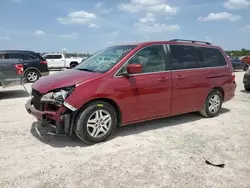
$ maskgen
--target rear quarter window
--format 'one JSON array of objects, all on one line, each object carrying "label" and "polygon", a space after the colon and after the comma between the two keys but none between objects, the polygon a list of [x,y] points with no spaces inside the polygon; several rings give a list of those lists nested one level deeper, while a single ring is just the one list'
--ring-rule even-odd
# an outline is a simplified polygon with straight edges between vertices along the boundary
[{"label": "rear quarter window", "polygon": [[197,53],[199,61],[199,67],[209,67],[226,66],[227,64],[225,58],[219,49],[213,48],[197,47]]}]

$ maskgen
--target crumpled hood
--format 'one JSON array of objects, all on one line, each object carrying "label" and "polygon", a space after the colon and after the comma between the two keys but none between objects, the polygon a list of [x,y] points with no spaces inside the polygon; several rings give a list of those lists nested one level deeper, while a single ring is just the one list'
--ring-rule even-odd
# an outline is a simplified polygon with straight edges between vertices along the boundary
[{"label": "crumpled hood", "polygon": [[65,70],[67,71],[63,71],[56,73],[52,74],[48,76],[43,77],[35,82],[32,86],[32,88],[38,91],[43,94],[55,89],[60,88],[71,86],[85,81],[96,77],[102,74],[98,73],[96,73],[84,71],[76,70]]}]

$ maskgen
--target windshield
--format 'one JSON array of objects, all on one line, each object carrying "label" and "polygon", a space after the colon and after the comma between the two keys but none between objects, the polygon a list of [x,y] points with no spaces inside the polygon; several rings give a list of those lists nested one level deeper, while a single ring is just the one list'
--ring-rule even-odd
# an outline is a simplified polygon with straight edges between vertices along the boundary
[{"label": "windshield", "polygon": [[127,54],[137,46],[135,45],[124,45],[120,46],[116,46],[108,47],[102,50],[101,50],[94,54],[90,57],[74,68],[74,69],[87,71],[94,72],[98,72],[103,73],[108,71],[113,67]]}]

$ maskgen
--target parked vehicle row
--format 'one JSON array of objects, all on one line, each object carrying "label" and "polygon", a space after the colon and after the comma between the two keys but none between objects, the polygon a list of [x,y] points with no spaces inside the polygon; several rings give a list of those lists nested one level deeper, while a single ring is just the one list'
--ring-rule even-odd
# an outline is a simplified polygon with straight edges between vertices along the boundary
[{"label": "parked vehicle row", "polygon": [[43,55],[43,59],[44,58],[47,60],[48,64],[48,68],[52,69],[67,68],[72,68],[76,66],[80,63],[81,63],[83,59],[81,58],[66,58],[64,54],[53,53],[51,54],[47,54]]},{"label": "parked vehicle row", "polygon": [[[117,126],[122,126],[139,122],[181,114],[185,113],[199,111],[204,117],[213,117],[219,114],[223,102],[233,99],[236,86],[232,63],[221,48],[206,42],[178,40],[176,39],[169,41],[148,42],[128,45],[120,45],[108,47],[96,53],[74,68],[51,75],[45,77],[35,82],[32,86],[32,97],[25,105],[27,112],[36,117],[43,126],[50,126],[54,128],[56,134],[67,134],[72,135],[74,131],[78,137],[83,141],[89,144],[105,141],[111,136]],[[101,57],[104,61],[99,61]],[[103,57],[107,57],[105,61]]]},{"label": "parked vehicle row", "polygon": [[238,58],[234,57],[230,58],[231,61],[234,69],[235,70],[242,70],[246,71],[248,69],[249,65]]},{"label": "parked vehicle row", "polygon": [[[18,50],[6,50],[4,51],[0,51],[1,61],[1,62],[3,68],[6,63],[11,64],[16,64],[17,61],[18,63],[18,68],[22,68],[23,72],[22,73],[25,78],[28,82],[33,82],[37,81],[40,77],[45,76],[49,74],[49,71],[47,65],[47,61],[38,53],[32,52],[34,51]],[[4,68],[1,69],[2,73],[7,71],[2,69]],[[11,76],[10,80],[13,79]],[[12,75],[7,75],[8,77]],[[19,83],[20,85],[20,80]]]}]

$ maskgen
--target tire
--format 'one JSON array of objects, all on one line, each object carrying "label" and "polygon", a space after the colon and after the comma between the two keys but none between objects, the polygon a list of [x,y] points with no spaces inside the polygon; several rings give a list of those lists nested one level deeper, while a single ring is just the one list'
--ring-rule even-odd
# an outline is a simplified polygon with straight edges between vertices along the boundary
[{"label": "tire", "polygon": [[[202,116],[210,118],[213,117],[217,116],[219,114],[222,104],[223,100],[221,99],[223,98],[221,92],[220,92],[217,90],[212,90],[208,96],[205,102],[203,109],[199,111]],[[214,108],[211,107],[211,101],[215,106],[216,104],[216,107]]]},{"label": "tire", "polygon": [[[74,130],[78,138],[82,140],[85,143],[89,145],[105,141],[109,138],[110,138],[113,133],[114,132],[117,125],[117,115],[115,110],[113,106],[106,102],[102,101],[94,101],[87,105],[84,109],[80,111],[77,117],[75,125]],[[106,125],[104,120],[100,117],[101,114],[104,117],[108,123]],[[99,115],[100,118],[97,118],[97,115]],[[104,134],[103,130],[107,132]]]},{"label": "tire", "polygon": [[250,85],[244,85],[245,90],[249,92],[250,92]]},{"label": "tire", "polygon": [[70,68],[73,68],[79,64],[76,62],[71,62],[70,64]]},{"label": "tire", "polygon": [[40,78],[40,74],[35,70],[28,70],[25,74],[25,78],[26,78],[28,82],[33,83],[39,79]]},{"label": "tire", "polygon": [[243,70],[243,71],[247,71],[249,67],[250,66],[246,64]]}]

